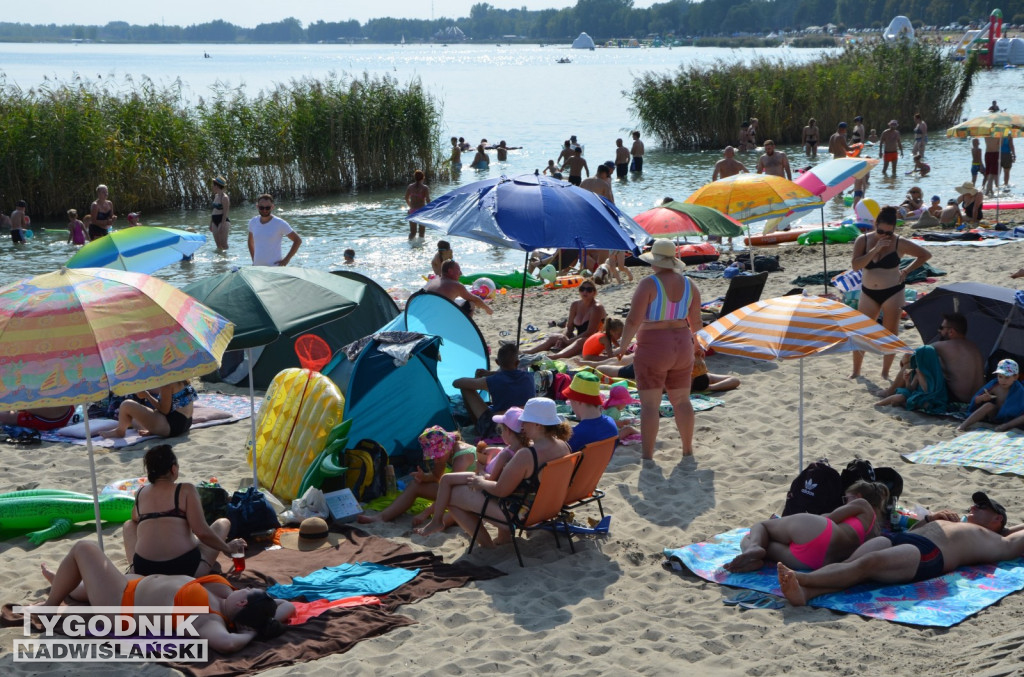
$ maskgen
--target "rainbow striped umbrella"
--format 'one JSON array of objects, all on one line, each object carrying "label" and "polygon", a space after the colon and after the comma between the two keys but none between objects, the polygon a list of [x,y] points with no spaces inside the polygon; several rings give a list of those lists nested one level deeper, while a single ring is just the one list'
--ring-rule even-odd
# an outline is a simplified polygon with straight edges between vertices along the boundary
[{"label": "rainbow striped umbrella", "polygon": [[[896,336],[867,316],[837,301],[821,297],[792,295],[759,301],[744,307],[714,322],[697,333],[697,339],[705,349],[713,347],[716,352],[759,360],[794,359],[815,355],[859,350],[885,354],[911,352],[910,348]],[[803,469],[803,365],[801,361],[799,413],[799,469]]]},{"label": "rainbow striped umbrella", "polygon": [[728,215],[743,223],[749,223],[822,205],[823,201],[806,189],[785,178],[768,175],[744,173],[706,184],[688,197],[684,202],[710,207]]},{"label": "rainbow striped umbrella", "polygon": [[818,197],[823,201],[827,201],[839,194],[849,186],[853,184],[855,180],[867,174],[880,162],[873,158],[847,157],[832,159],[814,166],[801,174],[794,182]]},{"label": "rainbow striped umbrella", "polygon": [[[65,269],[27,279],[0,288],[0,404],[7,409],[83,404],[112,392],[125,395],[208,373],[216,369],[233,334],[233,324],[166,282],[141,274],[101,268]],[[97,487],[87,410],[84,406],[87,441],[94,492]],[[98,501],[96,508],[97,533],[102,548]]]},{"label": "rainbow striped umbrella", "polygon": [[88,243],[64,264],[69,268],[97,268],[102,267],[141,273],[151,274],[163,267],[191,257],[206,241],[206,235],[162,227],[138,226],[112,232],[108,235]]}]

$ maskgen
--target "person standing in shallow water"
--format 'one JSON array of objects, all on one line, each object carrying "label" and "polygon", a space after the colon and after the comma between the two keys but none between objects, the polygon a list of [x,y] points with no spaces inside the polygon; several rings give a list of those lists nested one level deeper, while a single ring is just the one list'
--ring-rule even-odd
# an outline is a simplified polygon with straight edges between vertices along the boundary
[{"label": "person standing in shallow water", "polygon": [[91,219],[88,232],[90,240],[96,240],[108,234],[109,230],[117,219],[114,209],[113,203],[108,199],[108,186],[100,184],[96,190],[97,199],[91,204],[90,213]]},{"label": "person standing in shallow water", "polygon": [[230,227],[229,213],[230,209],[230,199],[225,189],[227,180],[222,176],[216,176],[211,182],[213,193],[211,204],[211,220],[209,228],[213,236],[217,249],[222,250],[228,250],[228,238]]},{"label": "person standing in shallow water", "polygon": [[[417,169],[414,173],[414,182],[408,185],[405,195],[405,199],[408,209],[409,214],[423,207],[430,201],[429,188],[424,182],[425,176],[422,170]],[[425,228],[422,224],[418,224],[410,221],[410,229],[409,238],[411,239],[417,236],[417,228],[419,237],[423,237],[425,232]]]}]

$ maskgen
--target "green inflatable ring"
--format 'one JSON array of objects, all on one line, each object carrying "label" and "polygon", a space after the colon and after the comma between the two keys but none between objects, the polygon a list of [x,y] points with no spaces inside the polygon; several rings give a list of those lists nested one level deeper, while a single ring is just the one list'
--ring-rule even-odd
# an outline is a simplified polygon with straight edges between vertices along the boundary
[{"label": "green inflatable ring", "polygon": [[[514,270],[510,272],[483,272],[460,276],[459,281],[465,285],[470,285],[478,279],[485,277],[493,281],[498,287],[519,288],[523,288],[523,272]],[[534,287],[544,284],[543,280],[532,275],[526,275],[526,287]]]}]

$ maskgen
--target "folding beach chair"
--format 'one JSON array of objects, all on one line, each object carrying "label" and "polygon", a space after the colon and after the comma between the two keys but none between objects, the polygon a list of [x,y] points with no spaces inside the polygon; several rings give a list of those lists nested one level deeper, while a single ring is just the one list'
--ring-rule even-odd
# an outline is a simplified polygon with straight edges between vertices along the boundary
[{"label": "folding beach chair", "polygon": [[[520,566],[525,566],[520,552],[516,533],[551,520],[556,520],[562,524],[564,533],[569,541],[571,551],[575,552],[563,507],[573,473],[581,454],[577,452],[548,462],[540,470],[539,485],[538,490],[528,512],[522,520],[516,513],[518,504],[501,497],[496,497],[485,492],[485,500],[480,512],[478,522],[472,536],[468,552],[472,553],[479,532],[485,519],[505,527],[511,532],[513,544]],[[487,514],[487,510],[492,500],[497,502],[502,514],[500,519]],[[553,530],[556,546],[560,548],[557,530]]]},{"label": "folding beach chair", "polygon": [[768,272],[764,271],[750,275],[739,275],[731,279],[720,311],[717,315],[709,313],[711,321],[725,316],[736,310],[759,300],[767,282]]},{"label": "folding beach chair", "polygon": [[597,502],[601,516],[605,517],[601,500],[606,493],[596,487],[611,460],[618,437],[612,437],[602,441],[593,442],[585,446],[579,453],[581,459],[577,465],[571,480],[565,502],[565,511],[571,511],[593,502]]}]

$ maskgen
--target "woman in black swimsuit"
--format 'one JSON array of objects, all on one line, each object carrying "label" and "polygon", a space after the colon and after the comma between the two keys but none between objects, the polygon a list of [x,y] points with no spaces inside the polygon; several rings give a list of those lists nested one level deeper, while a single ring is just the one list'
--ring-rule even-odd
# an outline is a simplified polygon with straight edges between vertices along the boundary
[{"label": "woman in black swimsuit", "polygon": [[[855,242],[851,269],[864,271],[858,310],[874,320],[882,313],[882,325],[894,334],[898,334],[901,311],[904,301],[905,280],[908,274],[921,266],[931,258],[931,253],[922,247],[895,234],[895,226],[897,219],[897,208],[890,206],[881,209],[876,219],[874,232],[861,235]],[[864,353],[856,350],[853,354],[853,371],[851,378],[860,376]],[[895,355],[886,355],[883,359],[882,376],[887,379]],[[907,266],[899,268],[902,256],[913,257],[913,261]]]},{"label": "woman in black swimsuit", "polygon": [[[484,491],[496,497],[518,496],[524,504],[531,500],[530,494],[536,492],[539,481],[540,471],[546,463],[567,455],[570,451],[567,441],[571,435],[571,428],[556,412],[555,402],[547,398],[531,398],[526,404],[520,417],[524,434],[535,442],[533,446],[520,448],[503,469],[497,481],[489,480],[482,475],[471,476],[466,484],[453,487],[447,510],[467,534],[474,534],[485,499]],[[497,540],[492,540],[486,529],[481,529],[477,539],[482,547],[490,547],[495,544],[509,542],[512,534],[500,529]],[[488,504],[488,514],[501,520],[501,511],[495,501]]]},{"label": "woman in black swimsuit", "polygon": [[115,213],[113,204],[108,198],[108,186],[100,184],[96,189],[97,198],[91,205],[90,211],[91,219],[88,229],[88,233],[90,241],[98,239],[108,234],[117,217]]},{"label": "woman in black swimsuit", "polygon": [[211,205],[212,211],[209,229],[213,235],[216,247],[220,250],[227,250],[230,225],[229,213],[230,209],[230,199],[225,189],[226,179],[220,175],[211,180],[213,195]]},{"label": "woman in black swimsuit", "polygon": [[189,483],[177,483],[179,472],[178,462],[170,445],[159,445],[150,449],[143,458],[149,483],[137,492],[131,521],[125,523],[123,532],[126,556],[131,565],[131,572],[144,576],[154,574],[200,576],[210,573],[219,551],[230,556],[233,546],[236,551],[247,547],[243,538],[225,542],[231,523],[225,518],[217,519],[212,526],[207,524],[199,495],[194,485]]}]

